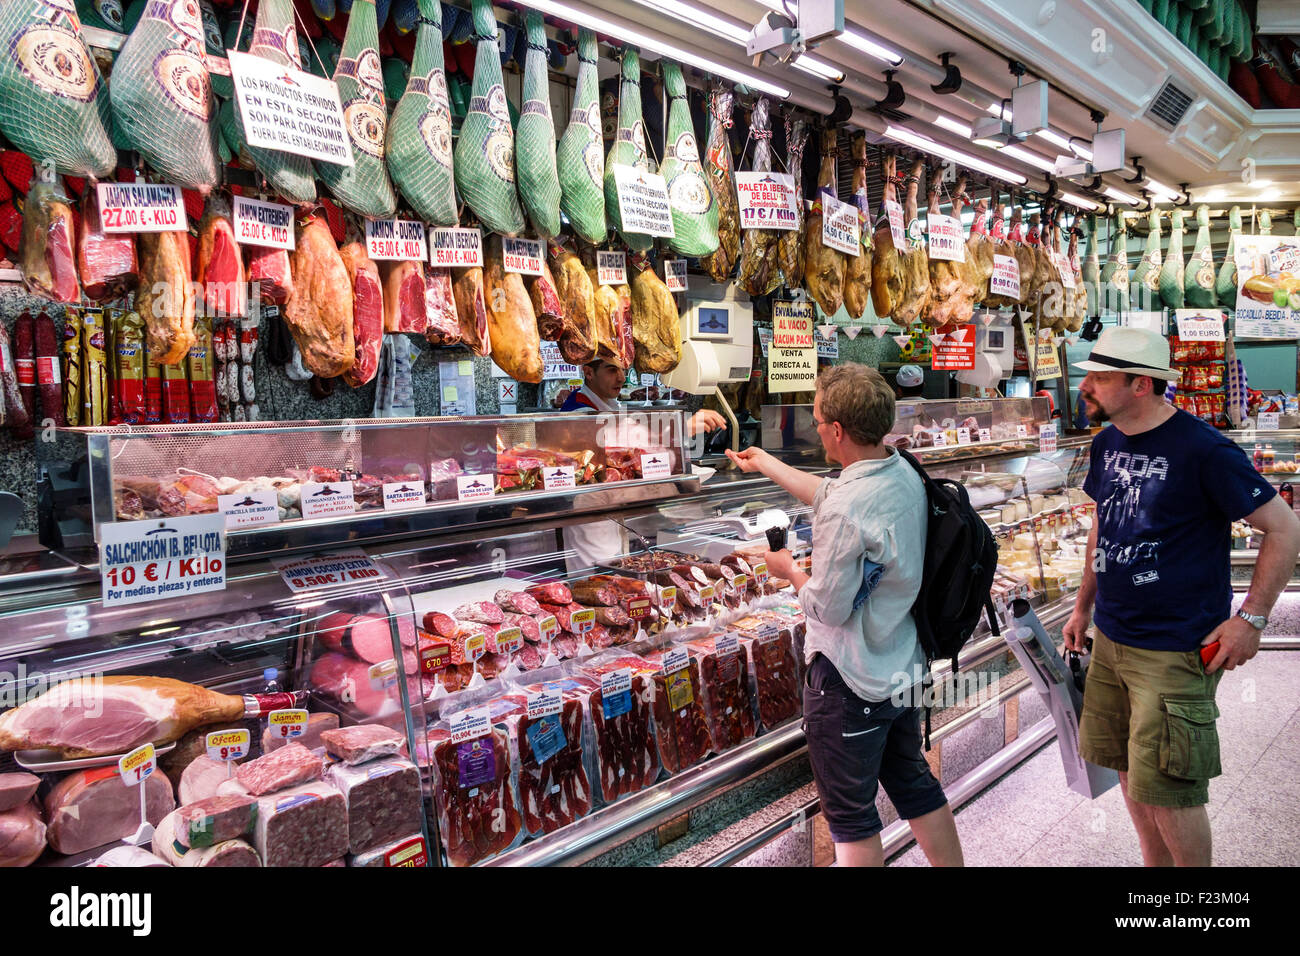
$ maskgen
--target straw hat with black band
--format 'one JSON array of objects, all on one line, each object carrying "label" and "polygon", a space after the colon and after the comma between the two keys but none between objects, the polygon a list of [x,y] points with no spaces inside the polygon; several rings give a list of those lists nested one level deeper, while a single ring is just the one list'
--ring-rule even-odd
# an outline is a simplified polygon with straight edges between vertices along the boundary
[{"label": "straw hat with black band", "polygon": [[1168,341],[1159,333],[1149,329],[1120,327],[1111,327],[1104,330],[1098,339],[1088,359],[1073,364],[1079,370],[1104,372],[1116,371],[1168,381],[1180,380],[1181,372],[1170,367],[1170,351]]}]

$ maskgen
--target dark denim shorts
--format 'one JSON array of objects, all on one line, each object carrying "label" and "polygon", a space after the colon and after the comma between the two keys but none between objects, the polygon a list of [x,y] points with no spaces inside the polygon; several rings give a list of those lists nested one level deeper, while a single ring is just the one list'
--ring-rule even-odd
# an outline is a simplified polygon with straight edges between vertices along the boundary
[{"label": "dark denim shorts", "polygon": [[872,702],[855,696],[828,658],[818,653],[806,671],[804,689],[804,725],[811,764],[821,804],[833,841],[847,844],[868,838],[884,829],[875,805],[878,788],[881,784],[902,819],[913,819],[943,807],[947,801],[923,754],[919,707],[895,705],[891,700]]}]

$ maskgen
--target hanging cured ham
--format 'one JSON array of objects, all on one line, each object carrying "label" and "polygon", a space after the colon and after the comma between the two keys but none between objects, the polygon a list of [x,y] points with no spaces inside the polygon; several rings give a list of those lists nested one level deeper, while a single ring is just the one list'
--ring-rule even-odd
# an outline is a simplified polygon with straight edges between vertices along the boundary
[{"label": "hanging cured ham", "polygon": [[604,190],[606,213],[610,225],[620,236],[630,250],[644,252],[653,247],[653,238],[648,235],[624,231],[619,206],[615,166],[623,166],[641,170],[649,170],[649,159],[646,151],[644,125],[642,116],[639,57],[634,49],[628,48],[623,52],[618,111],[618,123],[615,141],[607,156],[604,174]]},{"label": "hanging cured ham", "polygon": [[796,288],[802,286],[803,270],[804,228],[806,217],[806,208],[803,191],[802,164],[807,138],[807,127],[803,120],[792,120],[787,115],[785,128],[788,157],[786,165],[794,180],[794,192],[798,227],[794,230],[782,231],[779,241],[778,261],[787,287]]},{"label": "hanging cured ham", "polygon": [[866,182],[867,163],[865,134],[859,133],[853,138],[851,148],[854,165],[852,204],[858,209],[860,244],[859,255],[847,257],[844,285],[844,306],[851,319],[860,319],[865,312],[870,293],[873,253],[871,227]]},{"label": "hanging cured ham", "polygon": [[819,174],[819,193],[808,219],[805,237],[804,280],[808,293],[828,317],[834,315],[843,303],[843,287],[846,264],[844,253],[823,244],[823,196],[836,196],[835,164],[838,153],[836,128],[828,127],[822,135],[822,159]]},{"label": "hanging cured ham", "polygon": [[597,347],[596,324],[596,297],[594,283],[577,255],[568,248],[553,242],[550,246],[549,268],[561,303],[562,317],[558,336],[546,335],[557,343],[567,362],[580,365],[595,359]]},{"label": "hanging cured ham", "polygon": [[316,210],[299,216],[292,262],[294,286],[283,317],[301,354],[304,368],[323,379],[335,377],[351,369],[355,362],[354,315],[351,279],[324,217]]},{"label": "hanging cured ham", "polygon": [[337,84],[354,165],[346,166],[320,161],[316,163],[317,174],[343,206],[360,215],[371,218],[392,218],[396,209],[396,196],[388,176],[384,153],[387,121],[382,69],[378,51],[378,35],[373,0],[355,0],[348,21],[347,31],[333,77]]},{"label": "hanging cured ham", "polygon": [[408,83],[389,120],[385,148],[389,171],[402,196],[425,222],[435,226],[450,227],[458,224],[458,209],[454,183],[452,120],[443,58],[442,5],[438,0],[419,0],[420,20]]},{"label": "hanging cured ham", "polygon": [[903,326],[910,325],[923,313],[929,302],[931,294],[928,259],[917,217],[918,213],[916,200],[923,163],[917,160],[907,180],[907,189],[904,207],[904,219],[908,223],[907,235],[917,237],[909,240],[908,247],[902,257],[902,293],[893,314],[894,321]]},{"label": "hanging cured ham", "polygon": [[473,18],[477,43],[471,101],[456,144],[454,166],[456,186],[466,203],[487,229],[511,236],[517,235],[525,226],[524,216],[516,194],[515,145],[501,71],[501,59],[497,44],[497,26],[490,0],[473,0]]},{"label": "hanging cured ham", "polygon": [[527,49],[525,60],[523,86],[523,104],[518,122],[515,159],[519,190],[525,211],[536,233],[544,239],[558,234],[560,227],[560,202],[561,190],[557,172],[556,141],[550,103],[546,37],[542,15],[536,11],[531,10],[526,13]]},{"label": "hanging cured ham", "polygon": [[680,67],[675,63],[664,60],[663,69],[665,91],[669,99],[669,116],[664,158],[660,171],[666,180],[675,234],[668,242],[668,247],[684,256],[698,257],[710,254],[718,248],[718,228],[719,210],[700,162],[699,150],[688,105],[686,87]]},{"label": "hanging cured ham", "polygon": [[600,118],[596,37],[589,29],[579,31],[578,48],[579,63],[573,107],[569,122],[557,148],[557,161],[561,192],[561,209],[580,238],[594,244],[603,242],[607,234],[604,193],[604,155]]},{"label": "hanging cured ham", "polygon": [[[743,232],[739,278],[739,286],[751,296],[765,295],[781,285],[782,277],[779,265],[779,231],[768,229],[748,229]],[[760,97],[755,103],[751,116],[751,138],[755,141],[753,173],[771,173],[771,131],[768,125],[769,104],[765,97]]]},{"label": "hanging cured ham", "polygon": [[1241,231],[1242,225],[1241,211],[1239,206],[1233,206],[1229,211],[1229,240],[1226,254],[1217,278],[1215,288],[1218,305],[1228,308],[1235,308],[1238,294],[1237,269],[1235,259],[1237,238]]},{"label": "hanging cured ham", "polygon": [[353,304],[353,332],[355,359],[353,366],[343,374],[344,381],[353,388],[366,384],[377,374],[384,333],[384,301],[379,272],[374,262],[368,257],[365,246],[359,242],[352,242],[341,248],[339,252],[350,279]]},{"label": "hanging cured ham", "polygon": [[972,301],[974,305],[982,305],[987,298],[994,265],[993,259],[994,247],[987,231],[987,224],[989,216],[987,199],[981,198],[978,203],[969,236],[966,243],[966,262],[969,270],[968,277],[975,289]]},{"label": "hanging cured ham", "polygon": [[[1090,214],[1087,219],[1086,232],[1086,245],[1081,270],[1081,277],[1085,287],[1087,315],[1098,315],[1100,310],[1101,268],[1097,241],[1098,219],[1095,214]],[[1076,222],[1076,229],[1080,228]]]},{"label": "hanging cured ham", "polygon": [[710,120],[704,167],[714,199],[718,206],[718,249],[701,260],[701,264],[716,282],[724,283],[730,280],[734,272],[740,248],[739,212],[731,153],[727,132],[732,126],[733,93],[721,87],[710,96]]},{"label": "hanging cured ham", "polygon": [[1141,310],[1148,311],[1159,308],[1159,282],[1162,266],[1160,219],[1159,212],[1153,210],[1148,217],[1149,230],[1142,258],[1135,270],[1132,282],[1139,295],[1138,305]]},{"label": "hanging cured ham", "polygon": [[1101,308],[1122,312],[1130,311],[1130,280],[1127,247],[1127,217],[1125,212],[1119,210],[1116,214],[1112,234],[1112,248],[1100,277],[1102,286],[1101,295]]},{"label": "hanging cured ham", "polygon": [[884,187],[880,217],[876,223],[873,239],[873,255],[871,271],[871,290],[873,310],[881,318],[891,318],[902,294],[902,251],[895,247],[885,202],[896,202],[896,157],[889,153],[884,160]]},{"label": "hanging cured ham", "polygon": [[1158,286],[1161,300],[1165,307],[1173,309],[1182,308],[1185,301],[1185,257],[1183,245],[1184,229],[1184,212],[1180,209],[1173,209],[1171,216],[1171,227],[1168,251],[1160,271]]},{"label": "hanging cured ham", "polygon": [[488,237],[485,246],[485,287],[492,360],[503,370],[518,382],[541,383],[543,370],[537,322],[530,297],[519,273],[505,271],[502,237],[493,235]]},{"label": "hanging cured ham", "polygon": [[104,177],[112,172],[116,164],[116,151],[110,136],[110,105],[108,89],[82,37],[80,21],[72,2],[49,3],[44,0],[8,0],[0,5],[0,43],[6,52],[0,59],[0,130],[15,147],[37,161],[50,160],[59,173],[84,177]]},{"label": "hanging cured ham", "polygon": [[680,340],[679,313],[674,297],[647,260],[638,257],[629,266],[632,273],[631,290],[631,315],[635,347],[634,366],[640,373],[666,373],[675,368],[680,360]]},{"label": "hanging cured ham", "polygon": [[1210,210],[1208,205],[1201,205],[1197,210],[1198,231],[1193,251],[1185,272],[1185,302],[1190,307],[1205,308],[1213,306],[1216,300],[1216,278],[1210,234]]}]

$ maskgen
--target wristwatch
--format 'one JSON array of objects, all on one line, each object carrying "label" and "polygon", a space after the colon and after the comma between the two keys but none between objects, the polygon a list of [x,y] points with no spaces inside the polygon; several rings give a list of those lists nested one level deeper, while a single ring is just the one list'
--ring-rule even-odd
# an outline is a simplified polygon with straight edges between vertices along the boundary
[{"label": "wristwatch", "polygon": [[1256,629],[1260,631],[1264,630],[1268,622],[1267,616],[1250,614],[1243,610],[1239,610],[1236,615],[1247,622]]}]

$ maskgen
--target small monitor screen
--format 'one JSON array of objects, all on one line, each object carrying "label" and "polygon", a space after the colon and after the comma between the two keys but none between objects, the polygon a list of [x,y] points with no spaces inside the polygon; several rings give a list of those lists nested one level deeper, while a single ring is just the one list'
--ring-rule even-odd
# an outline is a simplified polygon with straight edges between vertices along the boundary
[{"label": "small monitor screen", "polygon": [[988,330],[988,348],[992,350],[1000,350],[1004,348],[1004,330]]},{"label": "small monitor screen", "polygon": [[715,336],[725,336],[730,334],[730,311],[723,308],[715,308],[701,307],[698,311],[698,331],[700,335]]}]

